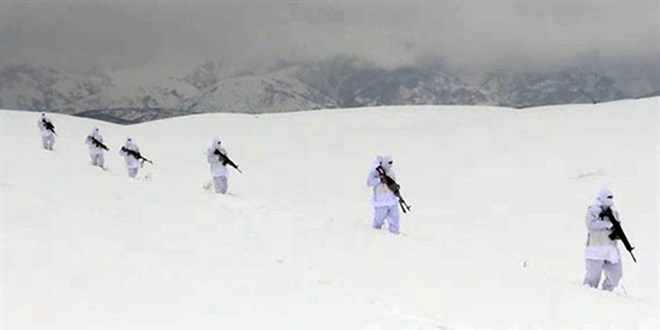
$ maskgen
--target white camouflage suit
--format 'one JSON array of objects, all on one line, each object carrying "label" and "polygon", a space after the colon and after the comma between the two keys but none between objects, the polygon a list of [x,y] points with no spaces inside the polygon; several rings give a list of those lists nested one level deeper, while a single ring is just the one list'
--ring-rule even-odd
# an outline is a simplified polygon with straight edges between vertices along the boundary
[{"label": "white camouflage suit", "polygon": [[219,138],[214,138],[212,145],[208,148],[207,153],[207,160],[210,165],[210,169],[211,173],[213,179],[214,189],[216,193],[225,194],[228,189],[228,170],[225,163],[224,165],[220,160],[219,155],[213,153],[217,151],[223,154],[228,156],[226,150],[221,146],[221,142]]},{"label": "white camouflage suit", "polygon": [[129,136],[126,141],[124,146],[119,150],[119,154],[124,157],[128,172],[129,177],[133,178],[137,176],[139,168],[141,167],[141,162],[134,156],[130,154],[124,150],[131,150],[140,153],[139,148],[132,140]]},{"label": "white camouflage suit", "polygon": [[100,132],[99,128],[95,127],[90,135],[87,136],[85,143],[89,145],[89,151],[92,162],[92,165],[101,167],[102,169],[104,166],[104,149],[103,149],[92,142],[92,136],[99,142],[103,143],[103,138]]},{"label": "white camouflage suit", "polygon": [[584,284],[597,288],[599,285],[602,271],[605,275],[605,279],[602,284],[602,290],[612,291],[618,284],[622,276],[622,265],[620,253],[617,244],[617,240],[610,239],[609,235],[613,232],[612,228],[613,226],[607,217],[601,217],[601,213],[608,208],[611,208],[616,220],[620,220],[618,212],[614,208],[614,196],[610,189],[604,188],[599,191],[597,198],[597,202],[589,207],[586,216],[586,226],[588,230],[588,235],[585,253],[586,265],[586,272]]},{"label": "white camouflage suit", "polygon": [[52,121],[47,117],[45,113],[42,113],[40,118],[38,122],[38,128],[40,129],[42,140],[42,147],[47,150],[52,150],[55,143],[55,136],[54,132],[46,128],[45,123],[50,123],[52,126]]},{"label": "white camouflage suit", "polygon": [[376,169],[379,165],[384,169],[387,175],[396,181],[396,176],[392,168],[393,162],[391,156],[377,156],[372,163],[372,168],[367,179],[367,186],[373,187],[373,196],[371,200],[371,204],[374,208],[374,215],[372,227],[376,229],[381,229],[386,219],[388,223],[388,230],[392,233],[399,234],[399,216],[398,200],[392,191],[388,188],[386,184],[382,182],[379,174]]}]

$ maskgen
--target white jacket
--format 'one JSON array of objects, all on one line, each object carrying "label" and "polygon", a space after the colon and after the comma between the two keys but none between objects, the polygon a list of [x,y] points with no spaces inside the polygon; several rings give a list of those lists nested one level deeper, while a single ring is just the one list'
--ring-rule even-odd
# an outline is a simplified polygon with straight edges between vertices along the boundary
[{"label": "white jacket", "polygon": [[[119,153],[119,154],[124,157],[126,164],[127,168],[131,169],[135,168],[139,168],[141,164],[139,160],[133,156],[126,152],[121,149],[120,148]],[[131,141],[127,141],[124,146],[123,148],[129,149],[134,151],[138,153],[140,152],[138,147],[135,143]]]},{"label": "white jacket", "polygon": [[93,137],[98,141],[102,143],[103,143],[103,138],[98,129],[94,129],[92,133],[88,135],[85,141],[85,143],[89,145],[89,151],[91,155],[95,155],[102,154],[104,150],[101,147],[97,146],[93,143],[92,142],[91,137]]},{"label": "white jacket", "polygon": [[[373,189],[373,196],[371,200],[372,207],[379,207],[390,206],[398,204],[398,200],[392,191],[388,188],[386,184],[380,182],[380,176],[376,168],[377,164],[370,172],[367,181],[367,186],[372,187]],[[396,176],[394,172],[391,168],[386,169],[386,174],[392,178],[392,179],[396,180]]]},{"label": "white jacket", "polygon": [[49,137],[54,135],[53,132],[45,128],[44,122],[45,121],[52,124],[52,121],[48,118],[44,116],[42,116],[38,121],[38,128],[40,129],[41,135],[45,137]]},{"label": "white jacket", "polygon": [[228,177],[228,170],[225,164],[220,161],[220,156],[214,153],[216,150],[223,154],[228,156],[228,154],[224,148],[220,145],[219,141],[215,140],[211,147],[207,151],[207,160],[210,165],[210,170],[213,177]]},{"label": "white jacket", "polygon": [[[601,203],[597,202],[588,208],[585,221],[588,232],[585,254],[586,259],[593,260],[606,260],[612,263],[618,263],[620,259],[620,252],[618,248],[616,240],[612,240],[608,237],[613,231],[612,224],[609,220],[600,218],[600,214],[605,208]],[[611,206],[615,219],[620,221],[618,212]]]}]

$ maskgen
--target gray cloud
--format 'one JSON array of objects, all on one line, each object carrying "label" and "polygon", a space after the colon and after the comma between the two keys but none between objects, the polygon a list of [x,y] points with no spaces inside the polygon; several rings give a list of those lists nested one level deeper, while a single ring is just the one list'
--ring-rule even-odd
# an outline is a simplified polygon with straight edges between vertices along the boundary
[{"label": "gray cloud", "polygon": [[481,70],[501,66],[512,68],[565,66],[597,60],[603,63],[650,63],[657,66],[660,53],[660,1],[595,1],[573,2],[546,1],[396,2],[334,2],[330,1],[272,2],[157,2],[55,1],[51,2],[3,1],[0,6],[0,65],[19,62],[75,69],[133,69],[155,64],[188,68],[206,59],[230,58],[244,67],[265,60],[280,58],[291,60],[317,59],[338,55],[358,56],[389,68],[440,57],[463,68]]}]

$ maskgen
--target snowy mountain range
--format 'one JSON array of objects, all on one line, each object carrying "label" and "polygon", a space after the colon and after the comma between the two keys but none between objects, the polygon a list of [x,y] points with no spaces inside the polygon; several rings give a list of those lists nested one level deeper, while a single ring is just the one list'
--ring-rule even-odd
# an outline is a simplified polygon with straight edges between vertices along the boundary
[{"label": "snowy mountain range", "polygon": [[[123,123],[139,122],[181,115],[214,112],[269,113],[331,108],[345,108],[388,105],[496,105],[520,108],[541,105],[579,103],[593,103],[641,96],[624,92],[614,79],[596,72],[578,69],[542,73],[538,72],[514,73],[502,70],[490,73],[475,83],[468,83],[461,73],[438,63],[421,67],[404,67],[388,70],[354,58],[337,57],[321,61],[298,63],[278,62],[246,71],[231,71],[225,62],[208,61],[180,75],[172,75],[141,83],[119,78],[111,72],[68,73],[51,68],[22,65],[4,66],[0,71],[0,107],[33,111],[44,111],[72,114]],[[647,93],[643,96],[652,96],[659,92]]]}]

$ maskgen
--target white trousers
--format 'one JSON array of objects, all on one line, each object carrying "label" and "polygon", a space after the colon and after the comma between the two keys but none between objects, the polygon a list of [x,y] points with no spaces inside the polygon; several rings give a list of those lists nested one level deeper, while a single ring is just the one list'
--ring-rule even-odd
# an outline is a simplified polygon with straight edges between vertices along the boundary
[{"label": "white trousers", "polygon": [[375,207],[374,217],[373,220],[372,227],[376,229],[381,229],[384,223],[387,219],[389,231],[395,234],[399,234],[399,209],[398,204],[389,206]]},{"label": "white trousers", "polygon": [[612,291],[618,284],[622,277],[622,262],[614,263],[604,260],[600,260],[586,259],[586,273],[584,281],[584,284],[591,286],[589,287],[597,288],[599,284],[602,271],[605,275],[605,279],[602,284],[602,290]]},{"label": "white trousers", "polygon": [[216,193],[224,194],[227,192],[228,188],[228,180],[226,176],[219,176],[217,177],[213,177],[214,188]]},{"label": "white trousers", "polygon": [[91,159],[92,161],[92,165],[102,167],[104,166],[104,157],[103,153],[98,153],[100,154],[90,154]]},{"label": "white trousers", "polygon": [[49,150],[53,150],[54,142],[55,144],[55,139],[53,135],[42,135],[42,145],[44,149]]},{"label": "white trousers", "polygon": [[138,172],[138,168],[127,168],[129,177],[134,178],[137,176]]}]

